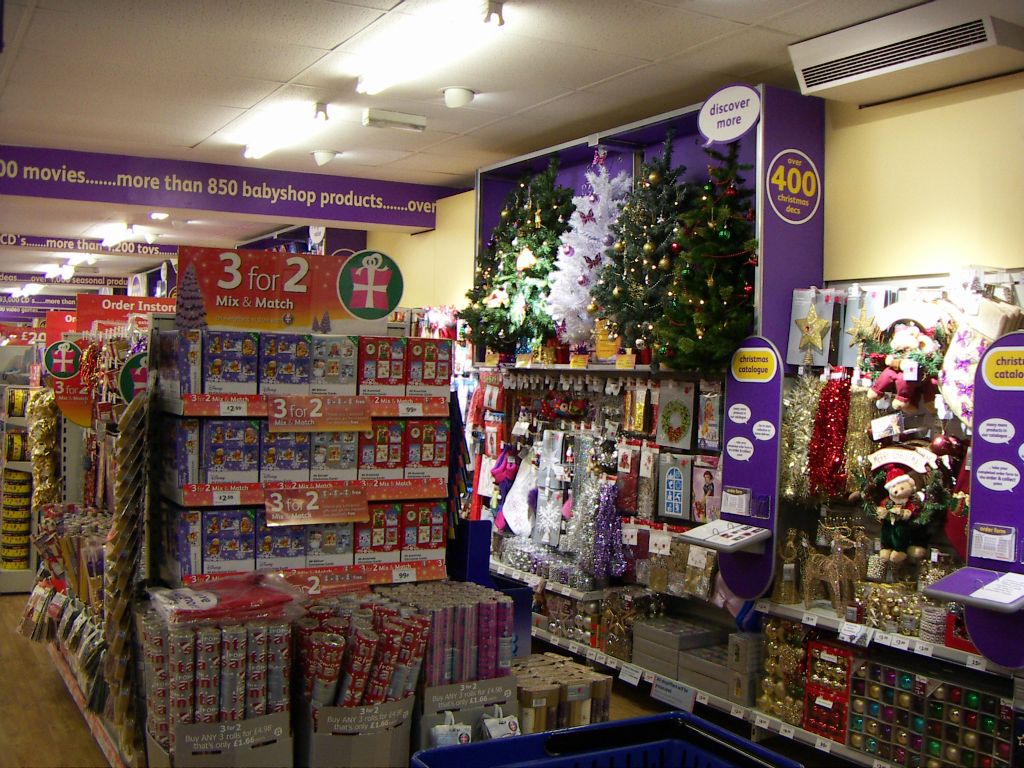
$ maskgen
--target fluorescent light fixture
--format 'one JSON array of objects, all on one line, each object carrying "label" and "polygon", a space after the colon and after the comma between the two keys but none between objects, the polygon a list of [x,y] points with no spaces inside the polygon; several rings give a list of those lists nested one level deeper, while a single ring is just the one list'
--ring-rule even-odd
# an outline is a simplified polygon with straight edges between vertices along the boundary
[{"label": "fluorescent light fixture", "polygon": [[67,281],[73,277],[75,273],[75,266],[68,264],[64,264],[59,269],[59,275],[62,280]]},{"label": "fluorescent light fixture", "polygon": [[[47,279],[56,279],[59,275],[60,277],[62,265],[54,264],[47,267],[44,273],[44,277]],[[72,266],[72,271],[74,268]]]},{"label": "fluorescent light fixture", "polygon": [[155,221],[162,221],[168,219],[170,214],[166,212],[155,211],[150,213],[149,218]]},{"label": "fluorescent light fixture", "polygon": [[355,54],[360,57],[357,92],[374,96],[399,83],[425,78],[470,56],[490,43],[497,32],[497,26],[492,24],[480,25],[480,6],[460,0],[448,0],[432,4],[427,12],[416,14],[393,13],[381,27],[381,32],[366,39]]},{"label": "fluorescent light fixture", "polygon": [[311,154],[317,166],[323,166],[329,163],[338,157],[341,153],[331,150],[314,150]]},{"label": "fluorescent light fixture", "polygon": [[67,258],[67,262],[69,265],[76,266],[83,264],[87,264],[91,265],[96,263],[96,257],[85,253],[70,253]]},{"label": "fluorescent light fixture", "polygon": [[254,109],[246,115],[244,125],[231,139],[244,146],[243,156],[248,159],[259,159],[277,150],[305,142],[324,128],[328,118],[328,106],[326,102],[292,102],[265,109]]},{"label": "fluorescent light fixture", "polygon": [[30,296],[38,294],[43,290],[44,286],[40,283],[26,283],[21,289],[20,296]]},{"label": "fluorescent light fixture", "polygon": [[366,127],[389,128],[408,131],[421,132],[426,129],[426,118],[423,116],[396,112],[372,108],[364,108],[362,115],[362,125]]},{"label": "fluorescent light fixture", "polygon": [[442,89],[445,105],[449,108],[460,108],[472,102],[476,94],[471,88],[457,87],[447,87]]},{"label": "fluorescent light fixture", "polygon": [[185,223],[189,225],[197,225],[201,223],[201,221],[196,219],[190,219],[185,222]]}]

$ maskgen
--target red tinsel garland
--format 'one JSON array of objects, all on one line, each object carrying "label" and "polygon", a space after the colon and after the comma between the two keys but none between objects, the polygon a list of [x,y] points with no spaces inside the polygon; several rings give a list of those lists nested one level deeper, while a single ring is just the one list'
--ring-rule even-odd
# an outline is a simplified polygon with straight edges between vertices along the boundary
[{"label": "red tinsel garland", "polygon": [[810,494],[829,498],[844,495],[847,477],[844,467],[844,446],[850,403],[850,381],[847,376],[836,379],[830,379],[822,389],[815,418],[814,429],[808,452],[808,486]]}]

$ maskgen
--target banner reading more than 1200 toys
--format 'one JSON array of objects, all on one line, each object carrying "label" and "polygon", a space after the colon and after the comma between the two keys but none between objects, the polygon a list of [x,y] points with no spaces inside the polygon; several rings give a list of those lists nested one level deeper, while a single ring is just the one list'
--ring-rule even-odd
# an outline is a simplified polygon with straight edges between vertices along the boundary
[{"label": "banner reading more than 1200 toys", "polygon": [[347,257],[244,250],[182,247],[179,252],[178,323],[180,327],[330,332],[335,322],[355,320],[379,320],[388,316],[401,301],[403,281],[398,265],[389,257],[376,251],[362,251]]}]

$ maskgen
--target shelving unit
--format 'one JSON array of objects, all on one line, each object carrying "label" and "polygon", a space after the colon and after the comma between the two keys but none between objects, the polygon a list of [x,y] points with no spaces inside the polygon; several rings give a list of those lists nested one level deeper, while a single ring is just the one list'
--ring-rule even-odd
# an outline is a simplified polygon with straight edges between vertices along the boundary
[{"label": "shelving unit", "polygon": [[277,490],[363,490],[367,501],[438,499],[447,497],[447,481],[442,478],[409,479],[388,480],[314,481],[279,482],[273,483],[234,483],[190,484],[177,488],[164,487],[161,492],[164,497],[180,506],[197,507],[244,506],[259,506],[264,504],[266,492]]},{"label": "shelving unit", "polygon": [[[0,568],[0,594],[9,593],[26,593],[31,591],[35,581],[36,567],[35,549],[30,545],[29,554],[29,568],[10,570]],[[8,414],[8,400],[12,389],[27,390],[32,388],[25,386],[9,385],[3,388],[2,397],[2,407],[0,407],[0,430],[6,439],[6,432],[11,429],[27,434],[28,420],[26,416],[15,416]],[[7,461],[5,451],[0,451],[0,476],[7,469],[32,474],[32,461]],[[35,519],[29,515],[29,536],[35,533]]]},{"label": "shelving unit", "polygon": [[607,595],[607,590],[580,591],[563,584],[545,579],[537,575],[508,566],[492,558],[489,564],[489,568],[491,573],[523,583],[535,589],[542,583],[546,591],[582,601],[589,601],[602,600]]},{"label": "shelving unit", "polygon": [[[744,706],[665,677],[654,672],[603,653],[596,649],[558,637],[538,627],[533,627],[531,633],[534,638],[560,648],[594,663],[619,672],[619,679],[637,687],[642,682],[651,683],[651,697],[673,706],[679,706],[679,698],[688,698],[686,691],[692,692],[693,703],[705,705],[751,724],[755,731],[759,730],[767,734],[777,734],[856,764],[876,768],[887,768],[890,764],[800,728],[766,715],[753,708]],[[662,699],[655,695],[658,687],[668,689],[673,695]]]}]

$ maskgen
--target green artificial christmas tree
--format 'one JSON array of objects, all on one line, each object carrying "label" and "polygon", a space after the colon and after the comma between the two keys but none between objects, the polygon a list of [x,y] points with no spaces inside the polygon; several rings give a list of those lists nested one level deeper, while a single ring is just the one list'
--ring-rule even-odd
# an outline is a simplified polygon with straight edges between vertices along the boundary
[{"label": "green artificial christmas tree", "polygon": [[477,346],[504,353],[513,353],[522,345],[535,350],[556,333],[547,302],[550,289],[550,275],[555,265],[562,234],[570,228],[569,221],[574,210],[572,189],[556,185],[557,160],[553,159],[546,170],[534,176],[522,179],[509,195],[501,212],[501,220],[478,256],[473,287],[467,294],[469,306],[460,313],[471,330],[470,340]]},{"label": "green artificial christmas tree", "polygon": [[619,218],[611,228],[614,243],[607,253],[609,257],[592,292],[592,300],[588,308],[598,318],[608,321],[610,332],[622,338],[624,348],[651,348],[655,337],[655,323],[662,314],[663,298],[672,281],[672,270],[682,248],[682,231],[676,220],[683,208],[687,189],[677,181],[685,172],[685,167],[671,168],[672,135],[666,138],[662,155],[644,166],[624,204]]},{"label": "green artificial christmas tree", "polygon": [[739,143],[732,143],[724,154],[711,148],[704,150],[713,161],[708,167],[709,178],[691,205],[678,218],[683,231],[684,246],[673,268],[671,286],[665,295],[664,314],[656,324],[655,359],[675,368],[696,368],[719,367],[727,362],[742,340],[752,332],[755,318],[754,281],[757,254],[751,203],[753,191],[745,185],[739,171],[752,167],[738,163]]}]

